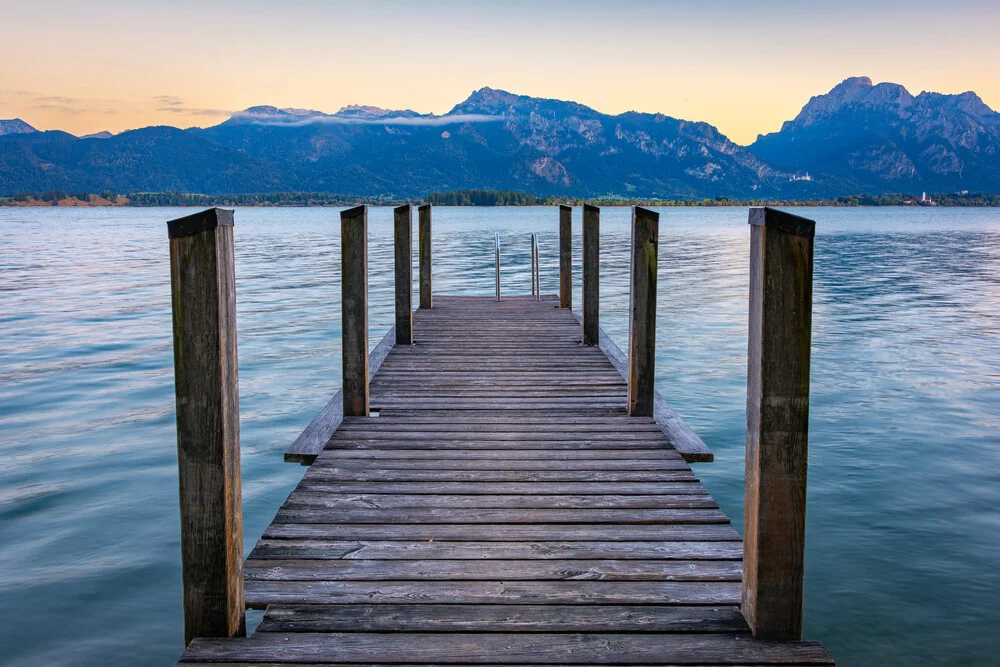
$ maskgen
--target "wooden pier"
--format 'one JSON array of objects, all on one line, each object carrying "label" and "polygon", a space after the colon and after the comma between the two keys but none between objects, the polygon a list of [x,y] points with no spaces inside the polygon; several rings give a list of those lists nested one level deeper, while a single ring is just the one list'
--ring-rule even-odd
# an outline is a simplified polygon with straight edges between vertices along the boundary
[{"label": "wooden pier", "polygon": [[[462,297],[430,294],[430,209],[420,210],[421,309],[410,311],[411,280],[409,207],[397,209],[397,324],[370,353],[367,341],[367,280],[344,281],[345,391],[337,395],[286,453],[286,459],[310,465],[237,574],[212,570],[201,583],[187,570],[204,530],[185,539],[185,610],[190,641],[180,663],[268,664],[746,665],[753,664],[834,664],[820,643],[801,640],[801,530],[778,540],[758,521],[753,543],[768,546],[769,552],[748,554],[739,535],[688,465],[712,459],[710,451],[652,387],[652,325],[655,321],[657,216],[638,208],[633,220],[640,232],[634,240],[630,353],[627,357],[598,327],[594,287],[585,289],[583,320],[566,307],[569,295]],[[788,262],[788,242],[808,253],[809,273],[791,277],[779,305],[765,294],[775,281],[751,279],[765,306],[750,313],[768,334],[775,307],[785,308],[811,281],[811,234],[787,227],[793,216],[769,212],[758,221],[759,276],[769,276],[774,261]],[[766,512],[794,527],[801,510],[793,496],[805,487],[804,469],[790,481],[772,481],[751,452],[747,470],[770,485],[748,484],[760,507],[747,509],[748,519]],[[343,213],[345,276],[366,257],[366,211],[362,207]],[[747,436],[757,453],[766,450],[790,417],[766,415]],[[748,410],[775,388],[767,334],[756,354],[764,389],[748,399]],[[199,525],[226,526],[233,541],[233,507],[212,505]],[[242,604],[267,611],[252,637],[242,638]],[[185,485],[185,440],[179,435],[182,469],[182,507],[196,505]],[[584,266],[584,285],[596,285],[596,250]],[[773,559],[781,560],[781,597],[772,597]],[[191,432],[181,404],[181,378],[178,382],[178,434]],[[744,561],[758,563],[750,590],[742,574]],[[766,233],[783,243],[768,265]],[[233,466],[223,455],[203,464],[223,472]],[[198,599],[214,584],[231,595]],[[594,329],[596,341],[585,346],[583,321]],[[190,225],[199,234],[217,234],[213,225]],[[215,279],[209,289],[226,292],[229,283]],[[805,456],[804,432],[792,457]],[[195,370],[179,359],[179,378]],[[563,234],[568,235],[567,211],[562,210]],[[571,263],[562,261],[564,281]],[[210,614],[231,620],[213,623]]]}]

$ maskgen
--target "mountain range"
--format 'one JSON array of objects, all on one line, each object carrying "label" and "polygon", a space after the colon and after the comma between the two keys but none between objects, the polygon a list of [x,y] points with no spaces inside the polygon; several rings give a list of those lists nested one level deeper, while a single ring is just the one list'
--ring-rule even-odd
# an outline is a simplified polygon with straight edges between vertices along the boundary
[{"label": "mountain range", "polygon": [[335,113],[254,106],[213,127],[181,129],[163,126],[77,137],[62,131],[38,131],[20,119],[0,121],[0,194],[54,190],[99,192],[174,191],[220,194],[303,191],[365,196],[418,197],[429,192],[470,188],[526,190],[538,194],[651,198],[754,197],[808,198],[870,193],[975,191],[1000,193],[1000,116],[972,92],[952,95],[924,92],[913,97],[902,85],[855,77],[812,99],[777,132],[759,136],[751,146],[738,146],[710,124],[639,112],[608,115],[574,102],[536,98],[483,87],[444,115],[352,105]]}]

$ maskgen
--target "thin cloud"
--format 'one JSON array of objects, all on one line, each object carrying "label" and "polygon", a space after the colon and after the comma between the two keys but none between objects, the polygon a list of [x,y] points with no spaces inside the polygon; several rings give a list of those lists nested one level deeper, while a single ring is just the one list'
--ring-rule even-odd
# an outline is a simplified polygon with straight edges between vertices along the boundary
[{"label": "thin cloud", "polygon": [[163,106],[155,108],[157,112],[167,112],[182,115],[209,116],[218,116],[231,115],[230,111],[214,109],[191,108],[172,106]]},{"label": "thin cloud", "polygon": [[36,96],[34,99],[35,102],[41,104],[49,104],[70,105],[77,104],[83,100],[79,98],[60,96]]},{"label": "thin cloud", "polygon": [[480,114],[460,114],[441,116],[431,116],[368,118],[349,117],[332,115],[320,115],[300,117],[264,116],[240,112],[232,115],[233,119],[246,123],[258,125],[294,127],[317,124],[350,125],[387,125],[410,126],[440,126],[458,124],[495,122],[504,121],[505,117]]},{"label": "thin cloud", "polygon": [[158,105],[154,108],[158,112],[165,112],[180,115],[205,116],[224,116],[229,115],[233,112],[227,110],[213,109],[193,107],[189,107],[181,97],[172,95],[159,95],[152,98]]},{"label": "thin cloud", "polygon": [[152,97],[160,106],[178,107],[183,105],[181,98],[177,96],[165,95]]}]

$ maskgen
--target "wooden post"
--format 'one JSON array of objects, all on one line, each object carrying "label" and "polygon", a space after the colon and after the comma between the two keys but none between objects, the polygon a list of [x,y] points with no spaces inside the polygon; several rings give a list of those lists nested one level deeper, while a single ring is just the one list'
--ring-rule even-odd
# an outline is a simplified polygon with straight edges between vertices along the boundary
[{"label": "wooden post", "polygon": [[431,247],[431,205],[427,204],[419,207],[418,211],[419,225],[419,308],[424,309],[432,309],[432,270]]},{"label": "wooden post", "polygon": [[196,637],[237,637],[246,635],[242,565],[243,557],[233,223],[233,211],[213,209],[168,222],[171,278],[181,531],[182,569],[186,644]]},{"label": "wooden post", "polygon": [[657,284],[658,213],[634,205],[632,212],[629,309],[628,370],[628,398],[627,409],[630,416],[654,416],[655,344]]},{"label": "wooden post", "polygon": [[342,293],[342,353],[344,416],[369,416],[369,377],[367,251],[367,207],[363,205],[341,212]]},{"label": "wooden post", "polygon": [[395,284],[395,338],[396,344],[413,345],[412,331],[412,207],[408,204],[394,209]]},{"label": "wooden post", "polygon": [[755,637],[780,640],[800,640],[802,632],[803,577],[809,395],[814,221],[768,208],[750,208],[751,233],[744,550],[744,570],[742,584],[742,611]]},{"label": "wooden post", "polygon": [[584,204],[583,212],[582,241],[583,245],[582,284],[582,345],[599,345],[599,263],[600,211],[598,207]]},{"label": "wooden post", "polygon": [[559,229],[560,233],[560,253],[559,257],[560,277],[559,308],[572,309],[572,206],[560,205],[559,209],[560,215]]}]

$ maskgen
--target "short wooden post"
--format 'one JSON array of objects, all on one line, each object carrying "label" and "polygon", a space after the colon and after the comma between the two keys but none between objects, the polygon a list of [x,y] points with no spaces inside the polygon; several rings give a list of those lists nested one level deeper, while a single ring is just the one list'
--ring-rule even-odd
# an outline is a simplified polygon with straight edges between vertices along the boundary
[{"label": "short wooden post", "polygon": [[408,204],[394,209],[395,286],[395,342],[399,345],[413,345],[412,333],[412,207]]},{"label": "short wooden post", "polygon": [[632,210],[629,313],[628,368],[628,396],[627,411],[630,416],[653,416],[654,402],[656,306],[657,293],[658,213],[636,206]]},{"label": "short wooden post", "polygon": [[341,212],[342,293],[342,355],[344,416],[369,416],[368,280],[367,263],[367,207],[363,205]]},{"label": "short wooden post", "polygon": [[229,637],[246,636],[242,566],[243,557],[233,223],[233,211],[212,209],[168,223],[171,278],[181,531],[182,569],[186,644],[196,637]]},{"label": "short wooden post", "polygon": [[432,309],[432,280],[431,235],[431,205],[427,204],[419,207],[418,211],[419,227],[419,308],[424,309]]},{"label": "short wooden post", "polygon": [[600,225],[599,220],[601,211],[598,207],[584,204],[583,212],[582,241],[583,245],[582,284],[582,345],[599,345],[599,285]]},{"label": "short wooden post", "polygon": [[801,639],[802,622],[811,324],[814,221],[768,208],[751,208],[749,218],[751,234],[744,552],[742,588],[742,611],[755,637],[780,640]]},{"label": "short wooden post", "polygon": [[572,206],[560,205],[559,209],[560,251],[559,259],[560,275],[559,308],[572,309]]}]

